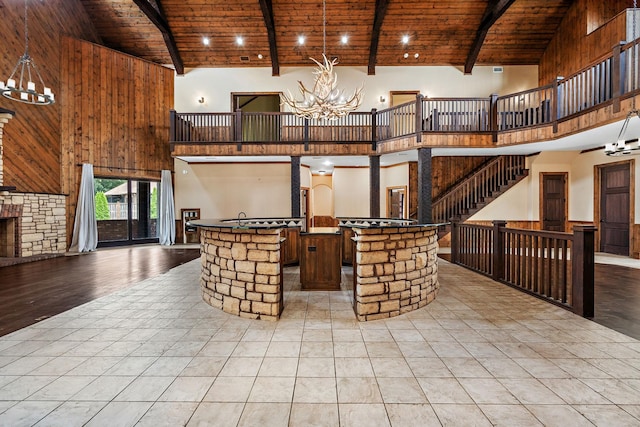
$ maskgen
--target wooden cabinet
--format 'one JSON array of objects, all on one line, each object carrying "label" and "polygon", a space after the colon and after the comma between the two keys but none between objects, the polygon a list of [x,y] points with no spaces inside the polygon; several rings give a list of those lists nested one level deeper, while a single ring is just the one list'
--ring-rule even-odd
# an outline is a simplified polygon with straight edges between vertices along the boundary
[{"label": "wooden cabinet", "polygon": [[302,290],[340,290],[341,276],[341,249],[342,243],[338,228],[327,228],[315,229],[311,228],[308,233],[304,233],[300,235],[300,268],[301,286]]},{"label": "wooden cabinet", "polygon": [[281,236],[286,240],[282,243],[283,247],[282,256],[282,260],[284,265],[290,265],[299,263],[300,232],[300,228],[283,228]]},{"label": "wooden cabinet", "polygon": [[183,243],[200,243],[199,228],[187,225],[187,222],[200,219],[200,208],[190,208],[188,209],[181,209],[181,214],[183,237]]},{"label": "wooden cabinet", "polygon": [[355,242],[352,240],[354,233],[352,228],[345,227],[341,227],[342,243],[342,264],[351,265],[353,264],[354,246]]}]

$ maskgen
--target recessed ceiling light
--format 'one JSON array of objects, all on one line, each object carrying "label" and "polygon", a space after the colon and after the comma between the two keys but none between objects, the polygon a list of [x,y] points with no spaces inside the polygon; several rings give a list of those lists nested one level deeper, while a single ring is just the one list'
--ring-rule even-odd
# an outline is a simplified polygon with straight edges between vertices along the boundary
[{"label": "recessed ceiling light", "polygon": [[257,55],[258,59],[263,59],[263,55],[261,54],[259,54]]},{"label": "recessed ceiling light", "polygon": [[203,37],[202,39],[202,43],[206,46],[208,46],[210,43],[210,39],[207,37]]},{"label": "recessed ceiling light", "polygon": [[343,35],[341,38],[341,43],[343,44],[347,44],[348,42],[348,37],[347,35]]},{"label": "recessed ceiling light", "polygon": [[409,54],[408,53],[404,53],[403,57],[406,59],[407,57],[408,59]]},{"label": "recessed ceiling light", "polygon": [[407,35],[403,35],[402,38],[402,42],[403,44],[407,44],[409,41],[409,36]]},{"label": "recessed ceiling light", "polygon": [[326,160],[322,163],[327,166],[333,164],[328,160]]},{"label": "recessed ceiling light", "polygon": [[242,46],[244,43],[243,37],[239,36],[237,38],[236,36],[236,41],[237,45]]},{"label": "recessed ceiling light", "polygon": [[305,37],[303,35],[299,35],[301,36],[298,36],[298,44],[300,45],[304,45],[305,41]]},{"label": "recessed ceiling light", "polygon": [[419,58],[419,53],[415,53],[414,56],[414,58],[417,58],[415,59]]},{"label": "recessed ceiling light", "polygon": [[317,172],[321,175],[325,175],[326,173],[326,171],[322,170],[321,170]]}]

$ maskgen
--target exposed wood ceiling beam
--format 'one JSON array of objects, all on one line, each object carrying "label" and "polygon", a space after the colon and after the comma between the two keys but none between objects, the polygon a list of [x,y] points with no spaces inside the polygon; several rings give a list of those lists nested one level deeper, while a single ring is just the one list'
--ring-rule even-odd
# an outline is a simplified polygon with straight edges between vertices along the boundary
[{"label": "exposed wood ceiling beam", "polygon": [[375,75],[375,69],[377,58],[377,53],[380,33],[389,2],[389,0],[376,0],[376,4],[373,27],[371,35],[371,42],[369,52],[368,75]]},{"label": "exposed wood ceiling beam", "polygon": [[162,11],[160,0],[156,0],[154,1],[156,8],[149,0],[134,0],[134,2],[149,19],[160,31],[163,37],[177,74],[182,75],[184,74],[184,66],[174,38],[167,21]]},{"label": "exposed wood ceiling beam", "polygon": [[476,37],[471,48],[464,67],[464,74],[470,74],[476,61],[481,49],[486,36],[491,27],[516,0],[490,0],[487,6],[479,28],[476,33]]},{"label": "exposed wood ceiling beam", "polygon": [[260,5],[267,30],[270,49],[270,53],[272,65],[272,76],[279,76],[279,64],[276,40],[276,35],[272,4],[272,0],[259,0]]}]

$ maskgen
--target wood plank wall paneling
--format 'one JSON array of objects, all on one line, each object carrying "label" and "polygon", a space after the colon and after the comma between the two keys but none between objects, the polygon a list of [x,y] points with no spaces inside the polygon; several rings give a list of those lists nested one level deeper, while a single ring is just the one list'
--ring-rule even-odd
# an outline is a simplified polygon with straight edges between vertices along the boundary
[{"label": "wood plank wall paneling", "polygon": [[441,157],[440,156],[432,158],[432,198],[436,198],[477,168],[492,157],[488,156],[450,157]]},{"label": "wood plank wall paneling", "polygon": [[[576,0],[571,7],[548,46],[540,61],[539,72],[539,82],[541,86],[552,83],[559,76],[568,76],[578,71],[586,65],[611,52],[614,46],[625,39],[626,24],[624,14],[619,14],[625,9],[633,6],[633,0],[608,0],[604,2],[600,0]],[[590,32],[594,27],[598,28]]]},{"label": "wood plank wall paneling", "polygon": [[633,240],[633,246],[631,255],[633,258],[640,259],[640,224],[633,224],[631,230],[632,228],[633,237],[632,242]]},{"label": "wood plank wall paneling", "polygon": [[[29,52],[36,64],[46,85],[50,86],[56,97],[56,103],[51,106],[38,106],[16,102],[0,97],[0,107],[17,112],[15,116],[4,129],[3,141],[4,151],[4,185],[17,187],[17,191],[58,194],[62,192],[61,185],[60,159],[61,149],[61,126],[60,119],[64,101],[60,83],[65,72],[60,60],[62,47],[60,41],[63,34],[96,42],[100,40],[81,3],[79,0],[59,0],[42,2],[30,1],[28,10]],[[0,40],[2,40],[3,54],[0,60],[0,78],[6,79],[12,71],[18,59],[24,52],[24,3],[20,1],[2,1],[0,5],[3,16],[3,24],[0,28]],[[41,91],[40,82],[36,82]]]},{"label": "wood plank wall paneling", "polygon": [[63,36],[62,63],[64,74],[62,85],[63,102],[61,131],[62,137],[62,192],[69,194],[67,208],[69,242],[71,238],[81,171],[80,163],[90,163],[94,165],[94,177],[122,177],[144,179],[159,179],[163,168],[173,170],[173,162],[169,148],[169,110],[174,107],[173,70],[91,43]]}]

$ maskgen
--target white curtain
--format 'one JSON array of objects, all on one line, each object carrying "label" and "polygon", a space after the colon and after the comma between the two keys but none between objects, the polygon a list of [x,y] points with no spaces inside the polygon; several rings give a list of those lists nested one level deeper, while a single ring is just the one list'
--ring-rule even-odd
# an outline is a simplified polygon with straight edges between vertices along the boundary
[{"label": "white curtain", "polygon": [[93,166],[90,164],[82,164],[82,174],[79,193],[76,210],[72,241],[70,251],[83,252],[93,251],[97,248],[98,239],[97,222],[95,214],[94,183]]},{"label": "white curtain", "polygon": [[167,170],[162,170],[161,174],[160,195],[160,201],[158,223],[158,231],[159,243],[162,245],[171,245],[175,243],[175,218],[174,201],[172,184],[171,171]]}]

